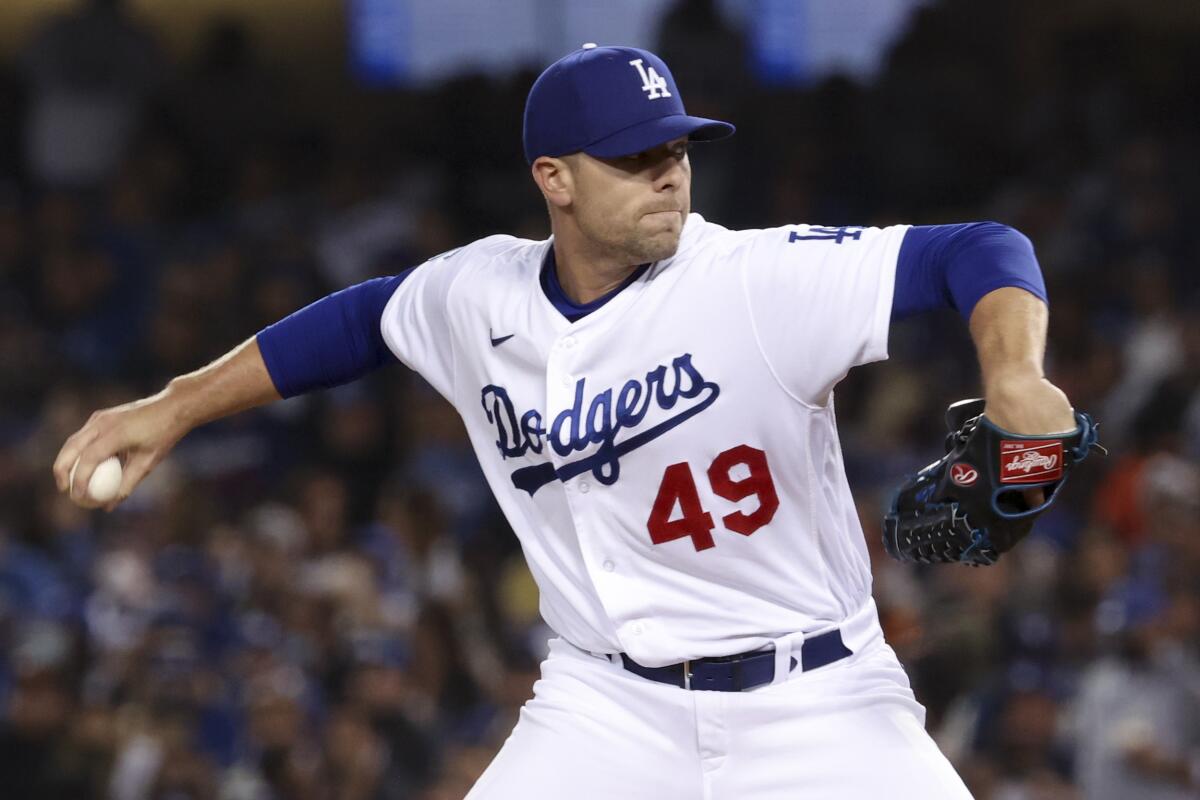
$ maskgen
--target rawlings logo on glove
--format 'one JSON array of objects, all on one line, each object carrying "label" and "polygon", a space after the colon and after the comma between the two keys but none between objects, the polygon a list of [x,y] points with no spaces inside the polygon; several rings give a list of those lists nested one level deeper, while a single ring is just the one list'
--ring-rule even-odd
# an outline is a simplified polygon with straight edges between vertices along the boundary
[{"label": "rawlings logo on glove", "polygon": [[1003,440],[1001,444],[1001,483],[1016,483],[1041,482],[1045,480],[1058,480],[1062,475],[1062,444],[1061,440],[1026,442]]},{"label": "rawlings logo on glove", "polygon": [[[909,479],[898,491],[884,520],[884,545],[888,553],[897,560],[920,563],[955,562],[976,565],[990,565],[1031,531],[1033,520],[1054,502],[1073,466],[1084,459],[1092,448],[1105,451],[1097,442],[1097,426],[1087,413],[1075,412],[1077,429],[1061,436],[1024,436],[1003,430],[983,416],[984,399],[972,399],[951,404],[946,413],[947,428],[946,455]],[[1025,491],[1042,487],[1045,500],[1034,508],[1027,505]]]}]

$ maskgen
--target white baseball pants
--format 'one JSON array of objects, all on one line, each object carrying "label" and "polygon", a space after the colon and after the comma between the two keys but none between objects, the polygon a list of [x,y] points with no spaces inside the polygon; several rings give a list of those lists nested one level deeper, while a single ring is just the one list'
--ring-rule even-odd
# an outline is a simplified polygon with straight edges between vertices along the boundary
[{"label": "white baseball pants", "polygon": [[869,614],[866,635],[846,638],[853,655],[806,673],[799,667],[775,682],[747,692],[690,691],[638,677],[602,656],[593,656],[557,638],[511,736],[466,800],[778,800],[801,798],[852,800],[933,800],[971,798],[964,784],[924,729],[925,710],[914,698],[905,672],[879,629],[873,602],[858,614]]}]

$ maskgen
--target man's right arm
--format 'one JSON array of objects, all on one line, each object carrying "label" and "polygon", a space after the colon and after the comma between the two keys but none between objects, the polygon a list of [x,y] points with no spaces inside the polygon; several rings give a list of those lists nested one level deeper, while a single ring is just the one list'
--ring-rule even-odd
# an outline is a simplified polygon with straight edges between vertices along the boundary
[{"label": "man's right arm", "polygon": [[[410,274],[411,270],[396,276],[366,281],[317,301],[270,326],[208,366],[172,380],[164,390],[153,396],[95,413],[82,428],[67,440],[55,461],[53,470],[59,491],[68,492],[75,503],[85,507],[101,506],[87,497],[86,488],[96,465],[119,453],[123,463],[122,482],[115,500],[102,505],[111,510],[128,496],[138,484],[189,431],[205,423],[283,398],[347,383],[395,359],[382,339],[381,322],[384,308],[398,285]],[[70,477],[77,458],[74,480]]]}]

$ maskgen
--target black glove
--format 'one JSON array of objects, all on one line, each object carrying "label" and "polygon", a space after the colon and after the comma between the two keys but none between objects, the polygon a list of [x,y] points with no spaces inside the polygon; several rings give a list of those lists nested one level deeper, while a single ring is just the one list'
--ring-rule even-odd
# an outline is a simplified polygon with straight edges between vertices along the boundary
[{"label": "black glove", "polygon": [[[883,539],[886,551],[896,560],[921,563],[954,562],[989,566],[1030,532],[1034,519],[1054,502],[1071,469],[1094,448],[1106,452],[1097,442],[1097,426],[1088,414],[1075,411],[1076,430],[1064,435],[1019,435],[1002,430],[982,415],[985,403],[981,398],[954,402],[947,410],[946,455],[909,479],[898,491],[884,520]],[[1046,499],[1034,508],[1025,503],[1024,490],[1041,487]]]}]

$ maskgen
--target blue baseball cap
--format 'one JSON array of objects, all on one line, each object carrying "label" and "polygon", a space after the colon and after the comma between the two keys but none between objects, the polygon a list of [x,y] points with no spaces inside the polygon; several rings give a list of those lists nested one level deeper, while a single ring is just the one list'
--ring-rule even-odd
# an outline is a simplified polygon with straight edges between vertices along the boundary
[{"label": "blue baseball cap", "polygon": [[540,156],[559,156],[582,151],[596,157],[617,157],[641,152],[685,135],[694,140],[713,140],[729,137],[736,129],[726,122],[687,115],[673,76],[662,59],[645,50],[629,47],[603,47],[587,44],[555,62],[540,75],[529,92],[524,115],[524,150],[529,164]]}]

